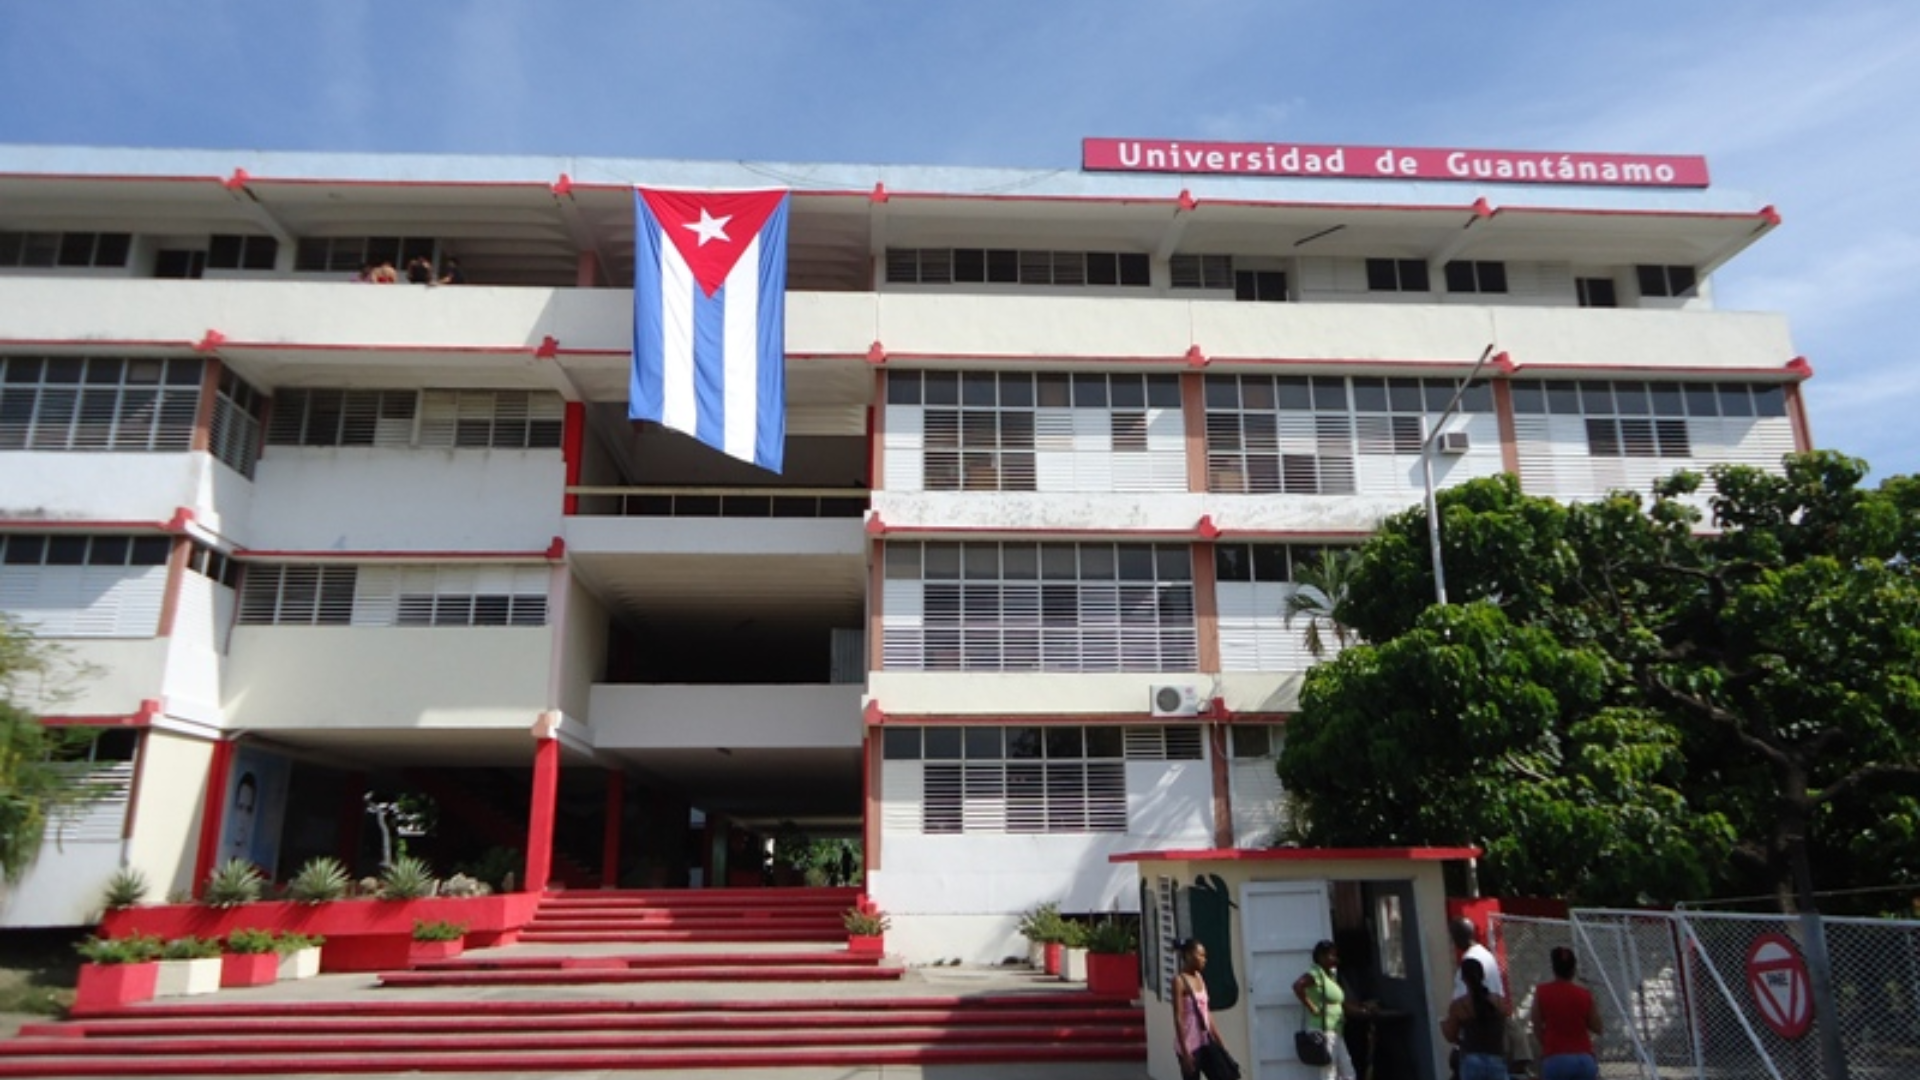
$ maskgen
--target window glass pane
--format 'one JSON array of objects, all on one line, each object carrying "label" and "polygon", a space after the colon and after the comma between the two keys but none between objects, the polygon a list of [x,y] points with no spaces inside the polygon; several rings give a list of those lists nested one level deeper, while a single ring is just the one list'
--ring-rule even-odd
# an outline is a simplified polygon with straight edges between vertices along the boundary
[{"label": "window glass pane", "polygon": [[1229,410],[1239,408],[1239,381],[1232,376],[1208,376],[1204,383],[1205,404],[1210,409],[1222,409]]},{"label": "window glass pane", "polygon": [[1075,407],[1105,407],[1108,403],[1108,391],[1107,380],[1104,375],[1074,375],[1072,379],[1073,389],[1073,403]]},{"label": "window glass pane", "polygon": [[47,565],[84,565],[88,546],[88,538],[83,536],[56,536],[48,538],[47,552],[45,561]]},{"label": "window glass pane", "polygon": [[1059,374],[1042,374],[1037,377],[1037,403],[1040,407],[1055,408],[1069,407],[1072,403],[1070,376]]},{"label": "window glass pane", "polygon": [[1008,727],[1005,732],[1006,758],[1016,760],[1039,759],[1042,755],[1043,746],[1040,729],[1033,727]]},{"label": "window glass pane", "polygon": [[1078,577],[1078,552],[1072,545],[1062,544],[1042,544],[1041,549],[1042,571],[1043,578],[1053,580],[1072,580]]},{"label": "window glass pane", "polygon": [[928,405],[957,405],[959,401],[959,384],[957,372],[927,372],[923,374],[924,384],[924,403]]},{"label": "window glass pane", "polygon": [[1314,376],[1311,380],[1313,404],[1316,410],[1346,411],[1347,406],[1346,380],[1342,377],[1333,376]]},{"label": "window glass pane", "polygon": [[921,546],[916,544],[888,542],[884,545],[885,577],[892,580],[916,580],[920,577],[921,557]]},{"label": "window glass pane", "polygon": [[1719,389],[1719,396],[1722,415],[1728,417],[1747,417],[1754,415],[1753,404],[1748,385],[1740,384],[1720,384]]},{"label": "window glass pane", "polygon": [[1115,726],[1098,726],[1085,728],[1086,744],[1086,756],[1090,758],[1109,759],[1120,759],[1124,757],[1124,741],[1122,728]]},{"label": "window glass pane", "polygon": [[1044,728],[1045,734],[1046,757],[1050,760],[1069,760],[1082,758],[1084,754],[1083,729],[1077,726]]},{"label": "window glass pane", "polygon": [[1545,383],[1545,391],[1549,412],[1553,415],[1577,416],[1581,413],[1579,389],[1576,384],[1567,382]]},{"label": "window glass pane", "polygon": [[1460,398],[1459,411],[1471,413],[1489,413],[1494,411],[1492,384],[1484,380],[1469,385]]},{"label": "window glass pane", "polygon": [[965,757],[970,760],[1000,760],[1003,755],[1001,730],[996,727],[982,726],[964,728]]},{"label": "window glass pane", "polygon": [[1311,384],[1307,377],[1289,376],[1275,379],[1276,408],[1283,410],[1310,411],[1312,407]]},{"label": "window glass pane", "polygon": [[1425,262],[1418,260],[1400,260],[1398,269],[1401,291],[1416,292],[1425,292],[1430,291],[1428,266]]},{"label": "window glass pane", "polygon": [[962,545],[963,577],[974,580],[995,580],[999,578],[999,545],[991,543],[972,543]]},{"label": "window glass pane", "polygon": [[1653,414],[1659,416],[1683,416],[1685,412],[1681,388],[1677,383],[1652,383],[1648,388]]},{"label": "window glass pane", "polygon": [[1649,394],[1645,384],[1637,382],[1623,382],[1614,385],[1617,412],[1623,416],[1651,416],[1651,404]]},{"label": "window glass pane", "polygon": [[1190,549],[1182,545],[1165,544],[1154,547],[1157,579],[1162,582],[1182,582],[1191,580],[1193,560]]},{"label": "window glass pane", "polygon": [[1717,390],[1712,384],[1685,384],[1684,389],[1687,415],[1694,417],[1715,417],[1719,416]]},{"label": "window glass pane", "polygon": [[1545,391],[1541,383],[1530,381],[1517,381],[1511,384],[1511,391],[1514,413],[1522,415],[1533,415],[1544,414],[1546,410]]},{"label": "window glass pane", "polygon": [[1252,580],[1252,562],[1248,545],[1221,544],[1215,546],[1216,580],[1222,582],[1246,582]]},{"label": "window glass pane", "polygon": [[1377,378],[1354,378],[1352,382],[1354,410],[1361,412],[1383,412],[1387,410],[1386,380]]},{"label": "window glass pane", "polygon": [[1181,406],[1182,400],[1179,380],[1177,376],[1161,375],[1148,375],[1146,379],[1147,403],[1150,407],[1161,408],[1177,408]]},{"label": "window glass pane", "polygon": [[915,728],[888,727],[883,729],[883,758],[887,760],[918,760],[921,755],[920,743],[921,737],[921,729]]},{"label": "window glass pane", "polygon": [[1146,393],[1144,380],[1140,376],[1124,375],[1114,375],[1110,381],[1112,406],[1116,408],[1133,409],[1145,408],[1146,403]]},{"label": "window glass pane", "polygon": [[954,580],[960,578],[961,556],[959,545],[951,543],[930,543],[924,546],[923,555],[924,577],[929,580]]},{"label": "window glass pane", "polygon": [[962,405],[977,407],[992,407],[997,405],[997,379],[992,373],[968,373],[961,378]]},{"label": "window glass pane", "polygon": [[1785,387],[1778,385],[1754,386],[1752,394],[1756,415],[1766,417],[1781,417],[1787,415],[1785,400]]},{"label": "window glass pane", "polygon": [[927,760],[959,760],[962,755],[962,729],[957,727],[929,727],[924,730],[924,755]]},{"label": "window glass pane", "polygon": [[1082,580],[1093,581],[1108,581],[1116,579],[1116,554],[1112,545],[1083,545],[1079,550],[1081,569],[1080,576]]},{"label": "window glass pane", "polygon": [[1613,384],[1602,381],[1582,381],[1579,385],[1582,404],[1586,415],[1613,415],[1616,411],[1613,396]]},{"label": "window glass pane", "polygon": [[920,403],[922,378],[919,372],[889,372],[887,378],[887,400],[889,404],[913,405]]},{"label": "window glass pane", "polygon": [[1254,579],[1263,582],[1284,582],[1289,580],[1287,546],[1280,544],[1261,544],[1252,546],[1253,568]]},{"label": "window glass pane", "polygon": [[1004,374],[999,377],[999,394],[1002,407],[1031,407],[1035,402],[1033,376],[1026,374]]},{"label": "window glass pane", "polygon": [[1003,572],[1004,577],[1011,580],[1033,580],[1039,577],[1039,557],[1037,544],[1010,544],[1003,545],[1001,552]]},{"label": "window glass pane", "polygon": [[129,547],[129,538],[124,536],[101,536],[93,538],[92,549],[88,560],[90,565],[101,566],[126,566]]},{"label": "window glass pane", "polygon": [[1393,412],[1404,413],[1417,413],[1422,411],[1424,398],[1421,380],[1408,378],[1395,378],[1387,380],[1387,388],[1389,407]]}]

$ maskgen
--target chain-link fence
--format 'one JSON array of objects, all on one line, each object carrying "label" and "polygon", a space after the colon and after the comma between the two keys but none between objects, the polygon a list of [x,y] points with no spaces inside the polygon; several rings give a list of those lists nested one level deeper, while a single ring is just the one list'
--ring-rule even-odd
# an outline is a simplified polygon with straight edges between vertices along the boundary
[{"label": "chain-link fence", "polygon": [[[1549,951],[1556,945],[1572,946],[1579,960],[1581,981],[1593,991],[1607,1032],[1595,1042],[1603,1078],[1771,1077],[1775,1080],[1833,1080],[1822,1050],[1829,1015],[1815,1006],[1805,927],[1796,916],[1579,910],[1565,921],[1495,916],[1490,934],[1518,1012],[1525,1015],[1535,985],[1551,977]],[[1830,1019],[1849,1080],[1920,1079],[1920,921],[1830,918],[1822,921],[1834,995]]]}]

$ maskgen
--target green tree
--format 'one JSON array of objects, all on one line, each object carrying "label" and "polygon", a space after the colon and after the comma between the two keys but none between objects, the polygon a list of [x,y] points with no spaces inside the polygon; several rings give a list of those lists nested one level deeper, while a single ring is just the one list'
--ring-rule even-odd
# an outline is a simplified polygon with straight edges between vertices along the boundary
[{"label": "green tree", "polygon": [[70,772],[60,767],[59,760],[91,739],[93,732],[47,729],[27,706],[28,698],[44,702],[61,697],[49,689],[79,669],[66,670],[58,650],[38,641],[5,616],[0,616],[0,881],[17,883],[38,856],[55,808],[86,796],[88,790],[75,784]]},{"label": "green tree", "polygon": [[1739,466],[1712,469],[1711,530],[1692,506],[1700,478],[1676,475],[1645,500],[1628,493],[1572,506],[1522,494],[1511,476],[1473,482],[1441,494],[1439,508],[1450,592],[1467,604],[1434,612],[1424,511],[1395,515],[1359,554],[1339,616],[1367,642],[1309,673],[1279,768],[1301,804],[1308,838],[1349,843],[1476,843],[1488,848],[1488,875],[1508,890],[1616,900],[1688,898],[1708,889],[1763,885],[1781,894],[1885,881],[1920,871],[1911,843],[1874,858],[1861,830],[1890,843],[1913,837],[1920,784],[1920,585],[1912,558],[1920,549],[1920,485],[1902,476],[1873,491],[1860,487],[1865,465],[1833,453],[1792,455],[1782,475]]}]

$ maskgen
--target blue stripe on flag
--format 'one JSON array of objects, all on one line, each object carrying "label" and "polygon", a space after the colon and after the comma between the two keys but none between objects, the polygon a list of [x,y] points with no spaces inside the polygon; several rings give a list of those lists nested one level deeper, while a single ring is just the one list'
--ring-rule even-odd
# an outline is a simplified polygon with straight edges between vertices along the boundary
[{"label": "blue stripe on flag", "polygon": [[694,435],[705,444],[726,450],[724,423],[726,408],[724,321],[728,288],[724,285],[708,298],[696,284],[693,288],[694,388],[697,420]]},{"label": "blue stripe on flag", "polygon": [[784,307],[786,264],[786,242],[789,199],[784,197],[762,228],[762,245],[760,254],[758,302],[758,407],[755,454],[756,463],[776,473],[782,471],[785,433],[784,367]]},{"label": "blue stripe on flag", "polygon": [[[648,275],[641,267],[660,265],[662,238],[659,225],[636,188],[635,194],[637,229],[634,342],[634,362],[630,378],[629,419],[662,422],[665,396],[663,351],[665,335],[662,297],[658,288],[658,271]],[[644,287],[650,280],[655,287]]]}]

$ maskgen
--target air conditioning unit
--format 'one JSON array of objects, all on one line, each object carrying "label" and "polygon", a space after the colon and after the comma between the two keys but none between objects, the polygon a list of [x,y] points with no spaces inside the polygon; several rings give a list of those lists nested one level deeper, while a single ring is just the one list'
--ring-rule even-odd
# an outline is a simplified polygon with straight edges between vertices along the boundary
[{"label": "air conditioning unit", "polygon": [[1470,440],[1467,431],[1442,432],[1437,446],[1442,454],[1459,455],[1467,453],[1470,448]]},{"label": "air conditioning unit", "polygon": [[1206,703],[1198,687],[1190,685],[1157,685],[1150,687],[1150,714],[1155,717],[1191,717],[1199,715]]}]

